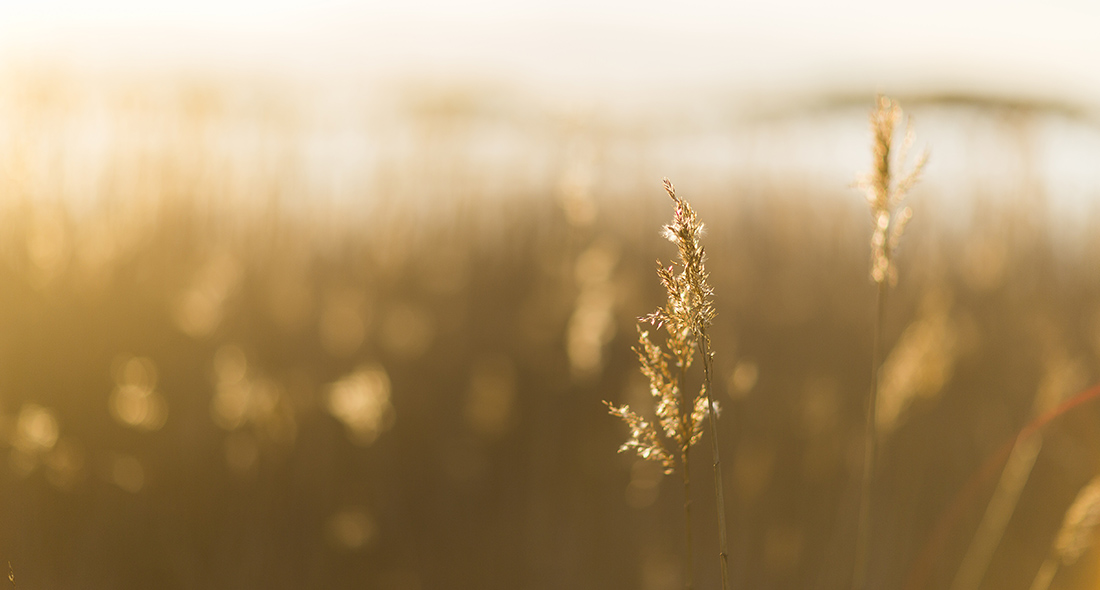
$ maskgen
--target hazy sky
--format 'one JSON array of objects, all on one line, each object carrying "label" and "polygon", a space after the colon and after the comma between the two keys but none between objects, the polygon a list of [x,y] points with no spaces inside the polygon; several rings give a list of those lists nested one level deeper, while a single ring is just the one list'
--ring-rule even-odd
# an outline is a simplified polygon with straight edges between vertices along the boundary
[{"label": "hazy sky", "polygon": [[357,2],[337,0],[196,0],[174,3],[127,0],[0,0],[0,64],[48,58],[82,66],[240,68],[307,76],[386,75],[475,76],[516,80],[532,87],[584,97],[665,95],[709,89],[765,100],[792,91],[898,91],[978,92],[1039,97],[1063,97],[1075,103],[1100,104],[1100,3],[1072,0],[1037,2],[924,0],[920,2],[808,1],[731,2],[727,1],[573,0],[530,2],[501,0]]}]

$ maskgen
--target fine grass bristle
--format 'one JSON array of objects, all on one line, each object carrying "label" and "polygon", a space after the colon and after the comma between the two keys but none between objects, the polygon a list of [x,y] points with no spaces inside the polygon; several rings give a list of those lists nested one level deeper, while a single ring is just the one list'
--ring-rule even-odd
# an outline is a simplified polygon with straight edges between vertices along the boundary
[{"label": "fine grass bristle", "polygon": [[[604,401],[612,415],[620,417],[630,428],[630,438],[620,446],[619,452],[626,452],[633,450],[643,459],[658,461],[663,465],[665,475],[670,474],[674,471],[675,459],[664,447],[656,429],[647,421],[630,409],[629,405],[616,406],[610,402]],[[661,409],[662,405],[660,402],[657,408]],[[647,337],[643,331],[643,337]],[[662,413],[658,412],[659,418]]]}]

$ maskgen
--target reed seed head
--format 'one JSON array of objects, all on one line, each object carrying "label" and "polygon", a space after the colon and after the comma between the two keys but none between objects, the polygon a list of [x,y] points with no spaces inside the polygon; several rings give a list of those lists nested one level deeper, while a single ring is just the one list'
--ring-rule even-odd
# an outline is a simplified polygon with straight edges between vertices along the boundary
[{"label": "reed seed head", "polygon": [[634,349],[639,359],[642,372],[649,382],[650,393],[656,400],[657,427],[643,419],[626,406],[617,407],[606,402],[612,414],[624,420],[631,429],[631,436],[620,448],[620,452],[633,450],[643,458],[661,461],[667,474],[674,470],[676,452],[683,461],[688,449],[701,439],[707,410],[707,394],[705,381],[694,396],[689,397],[684,388],[687,371],[691,366],[700,341],[705,341],[709,350],[709,338],[706,332],[716,314],[713,304],[713,291],[708,282],[708,274],[705,269],[705,251],[701,243],[703,227],[689,203],[677,196],[672,183],[666,177],[663,184],[674,204],[673,222],[664,227],[663,234],[678,247],[679,265],[664,266],[658,261],[657,275],[667,292],[666,305],[639,320],[658,329],[664,328],[667,333],[665,348],[653,342],[648,331],[639,327],[639,343]]},{"label": "reed seed head", "polygon": [[[901,207],[904,197],[919,179],[928,158],[928,152],[924,150],[907,171],[901,172],[906,166],[909,151],[915,140],[915,133],[911,121],[906,117],[898,102],[881,95],[876,99],[876,107],[870,118],[873,137],[873,157],[872,172],[859,179],[858,185],[865,191],[873,222],[871,276],[876,283],[896,284],[897,270],[893,260],[893,255],[912,213],[910,207]],[[898,125],[904,121],[906,130],[904,137],[897,151],[893,149],[894,139]]]}]

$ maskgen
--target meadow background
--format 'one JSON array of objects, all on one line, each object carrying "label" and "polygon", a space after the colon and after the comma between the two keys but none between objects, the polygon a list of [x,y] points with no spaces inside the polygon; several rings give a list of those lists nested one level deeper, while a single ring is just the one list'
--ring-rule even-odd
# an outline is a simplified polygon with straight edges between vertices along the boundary
[{"label": "meadow background", "polygon": [[[869,276],[870,214],[855,179],[870,168],[871,86],[847,83],[765,95],[717,89],[677,102],[677,75],[649,78],[658,99],[618,103],[633,71],[593,100],[545,92],[507,76],[402,74],[320,83],[254,70],[107,68],[78,60],[32,59],[10,49],[0,82],[0,557],[11,562],[18,588],[604,588],[672,589],[683,587],[681,487],[652,464],[616,452],[627,432],[600,402],[652,404],[633,351],[636,319],[664,301],[653,263],[675,253],[658,231],[672,213],[659,181],[668,175],[702,217],[718,316],[713,329],[733,581],[736,588],[847,588],[851,577],[876,289]],[[879,423],[884,434],[874,494],[871,583],[914,590],[949,587],[1001,476],[996,457],[1025,425],[1100,379],[1100,172],[1100,132],[1089,95],[916,82],[901,85],[900,99],[933,157],[909,202],[915,213],[899,252],[900,278],[887,312]],[[977,588],[1030,588],[1076,495],[1100,470],[1100,403],[1076,406],[1043,427],[1007,527]],[[695,582],[700,589],[719,584],[707,453],[695,453]],[[1092,551],[1058,571],[1051,588],[1090,588],[1100,580],[1100,558]]]}]

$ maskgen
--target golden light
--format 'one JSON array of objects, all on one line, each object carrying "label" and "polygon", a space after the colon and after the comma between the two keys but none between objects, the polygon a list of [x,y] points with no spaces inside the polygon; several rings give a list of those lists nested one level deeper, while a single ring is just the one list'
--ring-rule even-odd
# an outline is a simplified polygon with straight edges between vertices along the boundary
[{"label": "golden light", "polygon": [[48,408],[31,403],[27,403],[22,406],[17,419],[13,446],[18,450],[28,454],[40,453],[52,449],[58,440],[59,432],[58,423],[52,411]]},{"label": "golden light", "polygon": [[743,359],[738,361],[728,381],[727,387],[729,395],[735,398],[740,398],[746,396],[755,386],[759,377],[759,368],[756,362],[750,359]]},{"label": "golden light", "polygon": [[611,244],[599,243],[590,247],[578,257],[574,267],[575,279],[580,288],[573,313],[569,320],[566,337],[566,350],[574,376],[589,377],[599,373],[603,367],[603,349],[615,335],[616,330],[614,314],[616,302],[615,286],[611,276],[618,259],[618,253]]},{"label": "golden light", "polygon": [[120,423],[133,428],[149,431],[159,430],[164,424],[167,418],[168,410],[166,401],[162,395],[155,390],[157,379],[157,372],[155,364],[151,359],[140,357],[133,357],[117,361],[115,370],[116,386],[109,399],[109,408],[112,416]]},{"label": "golden light", "polygon": [[330,386],[327,401],[327,408],[332,415],[343,423],[347,430],[349,437],[356,443],[366,445],[373,443],[382,432],[393,426],[395,415],[390,399],[390,380],[384,368],[379,365],[367,365],[346,376]]},{"label": "golden light", "polygon": [[473,364],[470,386],[465,407],[465,418],[468,425],[477,434],[488,437],[494,437],[503,434],[509,427],[513,418],[516,383],[515,368],[510,358],[503,356],[486,356]]},{"label": "golden light", "polygon": [[144,488],[146,476],[145,470],[140,461],[134,457],[127,455],[116,455],[109,459],[104,475],[107,480],[125,491],[135,494],[140,492]]},{"label": "golden light", "polygon": [[377,534],[377,526],[374,520],[363,507],[346,507],[330,517],[327,524],[327,531],[331,542],[342,550],[353,551],[362,549],[374,540]]}]

